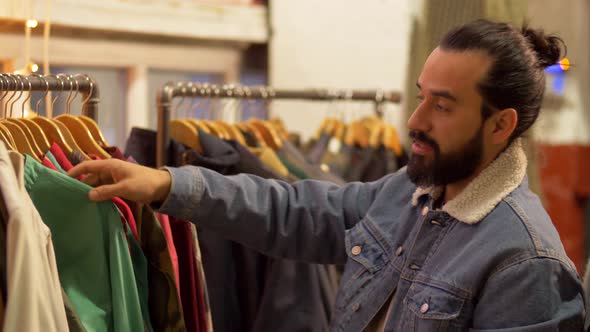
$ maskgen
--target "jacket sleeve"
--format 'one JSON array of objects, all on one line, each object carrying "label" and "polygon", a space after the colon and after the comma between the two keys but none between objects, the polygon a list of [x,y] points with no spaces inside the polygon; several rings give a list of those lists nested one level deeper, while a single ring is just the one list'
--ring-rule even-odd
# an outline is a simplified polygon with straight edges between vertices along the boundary
[{"label": "jacket sleeve", "polygon": [[356,224],[366,213],[371,203],[385,180],[366,184],[362,183],[353,183],[342,186],[320,181],[306,180],[291,184],[281,181],[264,179],[256,176],[243,174],[234,176],[224,176],[207,169],[191,166],[178,168],[167,168],[172,178],[171,191],[167,198],[157,210],[162,213],[190,221],[201,227],[217,231],[224,237],[271,256],[325,264],[343,264],[346,260],[345,246],[344,242],[345,230]]},{"label": "jacket sleeve", "polygon": [[549,258],[533,258],[512,265],[492,275],[489,279],[475,307],[472,331],[517,332],[534,331],[538,332],[549,331],[583,331],[585,312],[584,295],[580,280],[576,273],[557,260]]}]

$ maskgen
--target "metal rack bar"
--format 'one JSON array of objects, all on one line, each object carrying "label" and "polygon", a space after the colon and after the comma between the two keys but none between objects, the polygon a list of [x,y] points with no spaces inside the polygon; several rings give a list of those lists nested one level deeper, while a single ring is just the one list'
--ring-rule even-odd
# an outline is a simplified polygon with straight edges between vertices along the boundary
[{"label": "metal rack bar", "polygon": [[189,82],[167,82],[159,91],[157,95],[157,121],[158,125],[157,144],[157,162],[158,168],[168,163],[166,151],[170,141],[170,136],[168,124],[171,118],[172,99],[179,97],[189,98],[206,97],[212,98],[257,99],[273,100],[282,99],[320,101],[335,101],[339,100],[346,101],[371,101],[375,103],[376,114],[382,115],[382,104],[387,103],[398,103],[402,100],[399,92],[376,90],[341,90],[319,89],[296,90],[276,89],[262,86],[254,87],[226,85],[222,86]]},{"label": "metal rack bar", "polygon": [[76,91],[81,94],[81,97],[85,102],[82,109],[82,114],[91,117],[96,121],[98,113],[98,104],[100,100],[99,87],[93,79],[86,75],[48,75],[44,76],[38,75],[30,75],[0,74],[0,91],[57,91],[66,92],[71,90]]}]

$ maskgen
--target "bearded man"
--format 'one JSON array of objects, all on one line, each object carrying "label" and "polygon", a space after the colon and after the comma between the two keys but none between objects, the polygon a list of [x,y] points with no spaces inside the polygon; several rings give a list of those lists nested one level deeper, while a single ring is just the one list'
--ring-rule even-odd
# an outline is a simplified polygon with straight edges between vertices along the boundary
[{"label": "bearded man", "polygon": [[345,266],[332,316],[331,331],[582,331],[585,315],[583,290],[576,270],[566,255],[558,234],[537,196],[529,191],[526,174],[527,161],[520,138],[538,118],[545,87],[544,68],[559,61],[564,46],[561,39],[527,27],[517,28],[508,24],[478,20],[451,30],[428,58],[417,81],[419,105],[407,123],[413,145],[408,167],[372,183],[352,183],[342,186],[310,180],[290,184],[249,175],[226,176],[198,167],[170,168],[155,170],[117,161],[92,161],[81,164],[69,172],[71,176],[90,174],[86,181],[98,187],[89,192],[90,199],[100,201],[116,196],[138,201],[151,202],[163,213],[182,218],[271,256],[324,264],[341,264]]}]

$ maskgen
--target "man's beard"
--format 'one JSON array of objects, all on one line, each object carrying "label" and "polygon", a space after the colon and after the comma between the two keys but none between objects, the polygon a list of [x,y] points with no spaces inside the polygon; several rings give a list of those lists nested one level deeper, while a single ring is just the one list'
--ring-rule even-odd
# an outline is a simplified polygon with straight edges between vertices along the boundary
[{"label": "man's beard", "polygon": [[442,186],[462,180],[472,176],[482,159],[483,153],[483,124],[474,136],[461,149],[442,155],[440,149],[437,143],[422,132],[418,131],[411,131],[410,136],[413,140],[429,146],[433,149],[433,159],[429,162],[426,156],[413,154],[411,156],[407,168],[407,173],[413,183],[421,187],[438,186]]}]

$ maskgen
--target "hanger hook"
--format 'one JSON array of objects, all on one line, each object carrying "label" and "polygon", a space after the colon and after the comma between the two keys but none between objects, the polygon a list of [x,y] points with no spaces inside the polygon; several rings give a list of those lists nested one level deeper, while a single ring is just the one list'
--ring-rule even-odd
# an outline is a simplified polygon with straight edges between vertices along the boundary
[{"label": "hanger hook", "polygon": [[[182,103],[183,105],[186,99],[191,100],[191,96],[194,90],[194,83],[192,82],[187,82],[185,84],[182,101],[177,106],[179,109]],[[190,109],[191,104],[192,106],[192,101],[189,101],[184,109],[179,112],[183,115],[182,116],[187,118],[189,117],[188,112]]]},{"label": "hanger hook", "polygon": [[2,99],[6,99],[5,98],[10,92],[10,83],[7,79],[12,79],[15,83],[15,90],[5,102],[4,107],[4,117],[5,119],[9,117],[9,110],[8,106],[13,97],[16,95],[16,80],[9,74],[3,74],[6,79],[6,92],[2,97]]},{"label": "hanger hook", "polygon": [[25,116],[24,114],[25,110],[25,106],[27,102],[31,99],[32,85],[32,84],[27,76],[24,76],[25,81],[28,83],[28,93],[26,98],[23,102],[21,106],[21,118],[24,118]]},{"label": "hanger hook", "polygon": [[69,84],[69,91],[66,100],[65,110],[65,114],[70,114],[70,109],[71,99],[73,92],[73,83],[69,75],[65,74],[59,74],[58,76],[66,77],[65,78],[66,80]]},{"label": "hanger hook", "polygon": [[204,89],[200,90],[202,94],[205,99],[204,101],[205,103],[204,107],[202,107],[199,113],[199,118],[204,119],[207,114],[210,107],[211,101],[211,86],[207,83],[204,84]]},{"label": "hanger hook", "polygon": [[48,75],[47,77],[51,76],[52,77],[56,78],[59,82],[60,86],[57,96],[52,100],[52,109],[54,109],[55,104],[57,100],[58,100],[62,93],[64,88],[64,83],[60,75]]},{"label": "hanger hook", "polygon": [[[195,100],[189,111],[189,115],[197,118],[197,111],[202,103],[208,99],[204,98],[205,92],[205,84],[198,84],[195,88],[195,93],[193,97],[199,97],[194,99]],[[202,114],[202,110],[198,113]]]},{"label": "hanger hook", "polygon": [[20,87],[18,88],[20,91],[21,92],[17,95],[19,96],[13,100],[10,107],[10,111],[11,117],[12,117],[14,106],[19,99],[23,96],[25,90],[24,89],[24,84],[23,77],[25,76],[20,75],[16,75],[16,79],[17,77],[19,84],[20,82]]},{"label": "hanger hook", "polygon": [[[1,74],[0,72],[0,104],[4,98],[8,93],[7,87],[8,89],[8,85],[6,82],[6,91],[4,88],[5,83],[5,79],[4,74]],[[1,118],[5,118],[5,109],[2,110],[4,111]]]},{"label": "hanger hook", "polygon": [[186,99],[186,95],[187,89],[183,82],[178,82],[176,85],[175,89],[180,89],[180,93],[182,97],[180,101],[174,107],[172,111],[172,116],[173,118],[177,118],[179,117],[178,110],[179,110]]},{"label": "hanger hook", "polygon": [[37,76],[41,81],[45,83],[45,88],[46,86],[43,96],[37,102],[35,108],[36,113],[39,114],[40,105],[43,100],[45,99],[49,92],[49,82],[41,75],[37,75]]},{"label": "hanger hook", "polygon": [[[93,91],[94,87],[94,83],[92,79],[86,74],[77,74],[73,77],[82,77],[89,82],[89,85],[90,89],[88,95],[82,102],[82,106],[83,106],[89,101],[92,96]],[[78,88],[79,88],[79,84],[78,83]],[[78,90],[79,93],[79,89]]]},{"label": "hanger hook", "polygon": [[[12,79],[14,80],[15,84],[15,91],[7,103],[7,104],[10,103],[9,112],[11,118],[13,115],[13,108],[16,101],[22,96],[23,92],[22,88],[24,85],[20,79],[20,77],[17,81],[18,76],[10,74],[9,74]],[[20,95],[19,93],[18,97],[14,98],[17,94],[20,90]],[[21,85],[19,88],[19,83],[21,83]]]},{"label": "hanger hook", "polygon": [[[213,102],[211,106],[211,110],[209,112],[209,119],[214,120],[218,120],[219,118],[219,105],[222,104],[218,101],[224,96],[221,96],[221,90],[217,85],[213,85]],[[216,117],[215,119],[212,117]]]},{"label": "hanger hook", "polygon": [[72,79],[71,80],[75,85],[75,92],[71,99],[70,98],[67,106],[68,112],[69,115],[70,111],[71,107],[70,107],[72,103],[78,95],[79,93],[79,83],[77,79],[75,79],[75,77],[71,75],[68,75],[68,79]]},{"label": "hanger hook", "polygon": [[199,83],[195,83],[191,88],[191,92],[190,92],[192,100],[187,109],[185,113],[187,117],[192,117],[197,108],[201,103],[203,99],[199,97],[199,92],[201,89],[201,84]]},{"label": "hanger hook", "polygon": [[267,108],[269,101],[269,93],[266,87],[267,86],[262,86],[259,88],[260,92],[262,101],[262,106],[264,107],[260,107],[258,111],[259,111],[257,117],[261,119],[264,119],[264,116],[265,108]]}]

